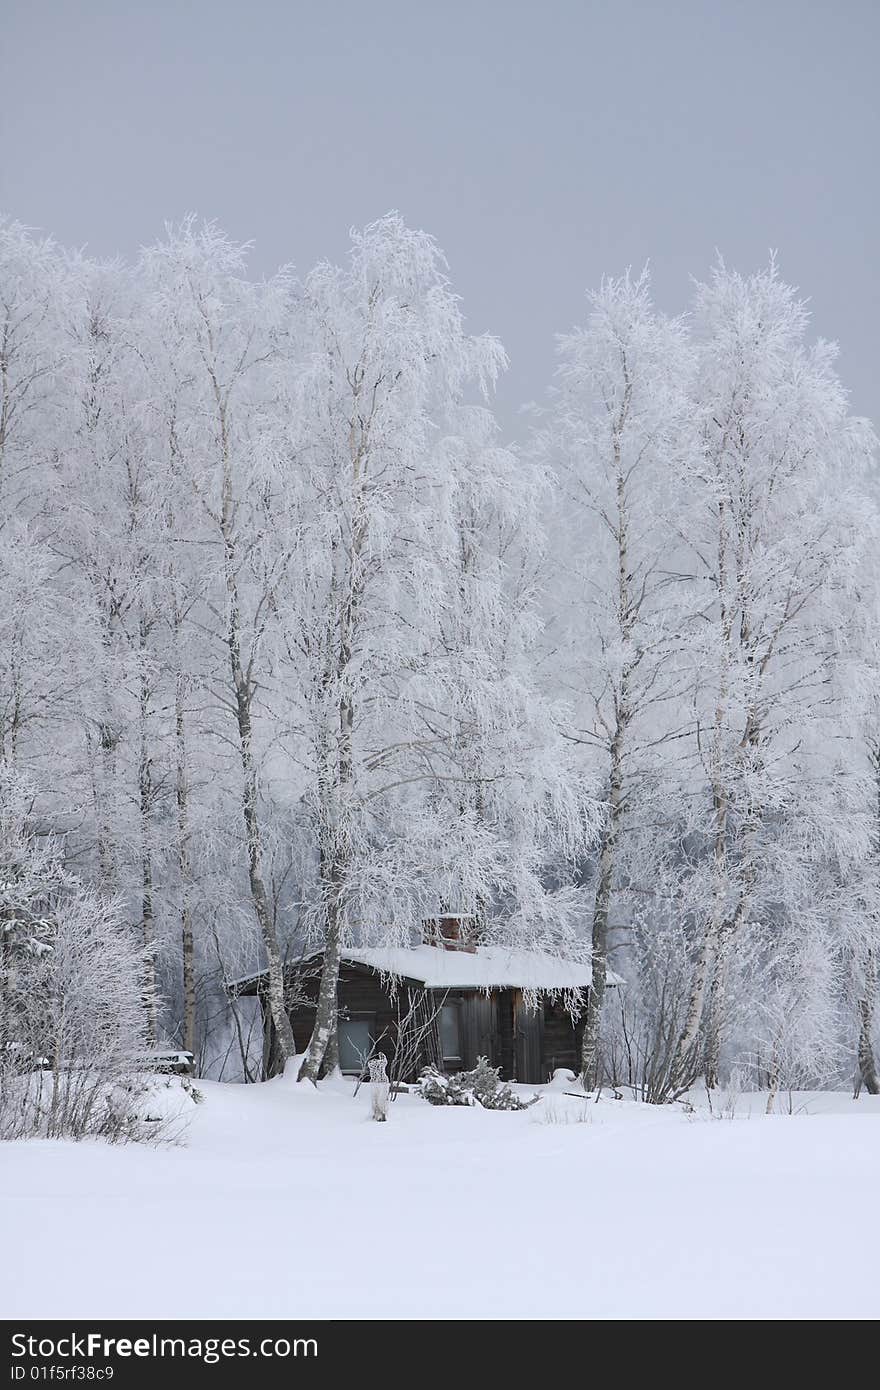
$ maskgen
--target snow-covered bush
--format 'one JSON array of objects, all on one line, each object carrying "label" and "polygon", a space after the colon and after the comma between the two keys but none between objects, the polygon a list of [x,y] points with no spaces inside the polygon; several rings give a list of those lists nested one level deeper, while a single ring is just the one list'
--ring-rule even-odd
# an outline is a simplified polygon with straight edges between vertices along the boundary
[{"label": "snow-covered bush", "polygon": [[[654,892],[642,895],[643,903],[628,902],[629,932],[625,950],[618,955],[617,965],[626,980],[626,987],[613,991],[602,1020],[600,1082],[616,1090],[630,1090],[637,1099],[654,1104],[666,1104],[688,1089],[699,1072],[701,1052],[695,1043],[684,1067],[677,1065],[677,1046],[686,1024],[693,944],[691,901],[686,892],[698,893],[700,885],[687,883],[685,866],[674,868],[652,863]],[[680,893],[671,892],[671,879],[676,872],[683,881]]]},{"label": "snow-covered bush", "polygon": [[480,1057],[474,1069],[446,1075],[431,1065],[423,1071],[418,1084],[418,1093],[432,1105],[477,1106],[492,1110],[524,1110],[533,1102],[521,1099],[507,1083],[501,1083],[499,1069],[491,1067],[486,1058]]},{"label": "snow-covered bush", "polygon": [[151,1078],[139,1077],[136,1058],[147,1046],[147,1010],[144,950],[116,903],[87,888],[64,869],[57,849],[37,841],[31,818],[33,794],[27,783],[7,766],[0,764],[0,1115],[0,1137],[81,1137],[92,1134],[115,1140],[143,1138],[155,1133],[155,1126],[145,1128],[137,1102]]},{"label": "snow-covered bush", "polygon": [[175,1137],[179,1128],[177,1121],[186,1122],[194,1106],[203,1103],[204,1095],[187,1077],[149,1074],[136,1074],[116,1084],[108,1092],[108,1105],[129,1119],[142,1134],[154,1132],[164,1139]]},{"label": "snow-covered bush", "polygon": [[534,1123],[558,1125],[586,1124],[592,1121],[593,1103],[590,1097],[585,1094],[582,1098],[574,1095],[548,1089],[533,1110],[531,1118]]},{"label": "snow-covered bush", "polygon": [[547,1088],[558,1091],[570,1091],[575,1087],[580,1085],[579,1079],[575,1072],[567,1068],[556,1068],[553,1072]]}]

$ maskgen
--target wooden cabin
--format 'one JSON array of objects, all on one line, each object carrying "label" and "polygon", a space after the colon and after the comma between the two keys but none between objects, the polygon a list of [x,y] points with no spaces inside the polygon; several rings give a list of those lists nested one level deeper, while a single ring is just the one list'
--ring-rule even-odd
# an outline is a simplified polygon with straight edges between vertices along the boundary
[{"label": "wooden cabin", "polygon": [[[502,1078],[530,1084],[546,1083],[558,1067],[579,1071],[584,997],[591,981],[590,967],[541,953],[481,945],[472,935],[470,918],[448,915],[425,922],[422,944],[410,947],[359,947],[342,950],[339,986],[339,1061],[344,1074],[361,1075],[369,1056],[384,1052],[392,1079],[411,1083],[429,1063],[448,1073],[473,1067],[480,1056],[501,1069]],[[297,1053],[306,1051],[313,1027],[322,958],[319,952],[302,957],[288,972],[286,986]],[[229,986],[236,996],[257,996],[261,1001],[264,1025],[264,1065],[269,1076],[277,1069],[274,1029],[265,997],[265,971]]]}]

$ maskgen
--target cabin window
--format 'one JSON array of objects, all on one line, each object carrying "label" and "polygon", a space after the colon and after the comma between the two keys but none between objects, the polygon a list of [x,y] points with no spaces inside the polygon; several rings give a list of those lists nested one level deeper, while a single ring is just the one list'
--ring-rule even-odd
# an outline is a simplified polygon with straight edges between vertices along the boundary
[{"label": "cabin window", "polygon": [[373,1044],[371,1017],[340,1019],[338,1023],[339,1066],[344,1074],[359,1075],[363,1072],[367,1058],[371,1052]]},{"label": "cabin window", "polygon": [[440,1011],[440,1038],[443,1063],[458,1063],[462,1062],[460,1007],[458,1003],[443,1004]]}]

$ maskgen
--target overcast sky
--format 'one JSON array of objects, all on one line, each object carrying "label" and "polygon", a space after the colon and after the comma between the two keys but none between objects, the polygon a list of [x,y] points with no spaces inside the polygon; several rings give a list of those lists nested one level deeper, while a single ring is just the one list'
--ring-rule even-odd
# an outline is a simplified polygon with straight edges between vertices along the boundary
[{"label": "overcast sky", "polygon": [[131,253],[189,210],[218,220],[237,238],[255,240],[254,265],[261,272],[289,259],[304,271],[318,258],[344,255],[348,228],[395,208],[443,246],[472,330],[497,332],[513,360],[501,394],[502,419],[515,431],[517,404],[542,395],[554,364],[553,335],[583,317],[583,291],[603,274],[651,261],[659,304],[676,313],[687,304],[690,274],[703,275],[719,247],[730,264],[750,270],[777,248],[783,274],[811,298],[816,332],[841,342],[841,371],[857,410],[880,418],[878,255],[880,251],[880,4],[875,0],[441,0],[149,0],[2,0],[0,31],[0,209],[96,254]]}]

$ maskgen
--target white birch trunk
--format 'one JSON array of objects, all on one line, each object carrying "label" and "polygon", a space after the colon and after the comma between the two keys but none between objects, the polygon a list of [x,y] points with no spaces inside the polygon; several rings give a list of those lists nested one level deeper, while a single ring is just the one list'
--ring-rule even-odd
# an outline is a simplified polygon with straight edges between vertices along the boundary
[{"label": "white birch trunk", "polygon": [[[581,1074],[585,1089],[592,1089],[599,1084],[599,1043],[601,1020],[607,985],[609,916],[615,881],[616,860],[624,808],[623,762],[627,732],[632,718],[630,703],[631,658],[627,656],[614,697],[614,725],[609,751],[609,775],[607,817],[600,845],[599,870],[592,925],[592,978],[587,1000],[581,1059]],[[629,509],[622,457],[621,437],[625,428],[632,390],[624,361],[625,388],[619,413],[612,432],[612,446],[616,480],[617,604],[616,621],[625,650],[631,642],[638,615],[638,607],[631,590],[629,547]]]},{"label": "white birch trunk", "polygon": [[284,998],[283,960],[263,874],[263,844],[258,805],[258,778],[253,755],[252,701],[254,686],[242,658],[241,617],[237,578],[237,547],[235,531],[231,463],[225,403],[214,380],[223,464],[222,501],[220,523],[224,546],[224,577],[227,600],[227,626],[226,639],[239,740],[238,744],[242,774],[242,806],[250,893],[267,958],[267,999],[283,1066],[295,1053],[294,1037]]},{"label": "white birch trunk", "polygon": [[858,1003],[859,1025],[858,1054],[858,1065],[861,1082],[870,1095],[880,1095],[880,1079],[878,1075],[873,1043],[873,1034],[877,985],[877,971],[875,954],[872,949],[868,953],[863,991]]},{"label": "white birch trunk", "polygon": [[[175,681],[175,793],[177,816],[178,865],[181,885],[181,937],[183,1004],[183,1048],[196,1058],[196,1014],[194,944],[192,913],[192,875],[190,849],[189,786],[182,673],[178,670]],[[179,637],[179,622],[175,634]]]}]

